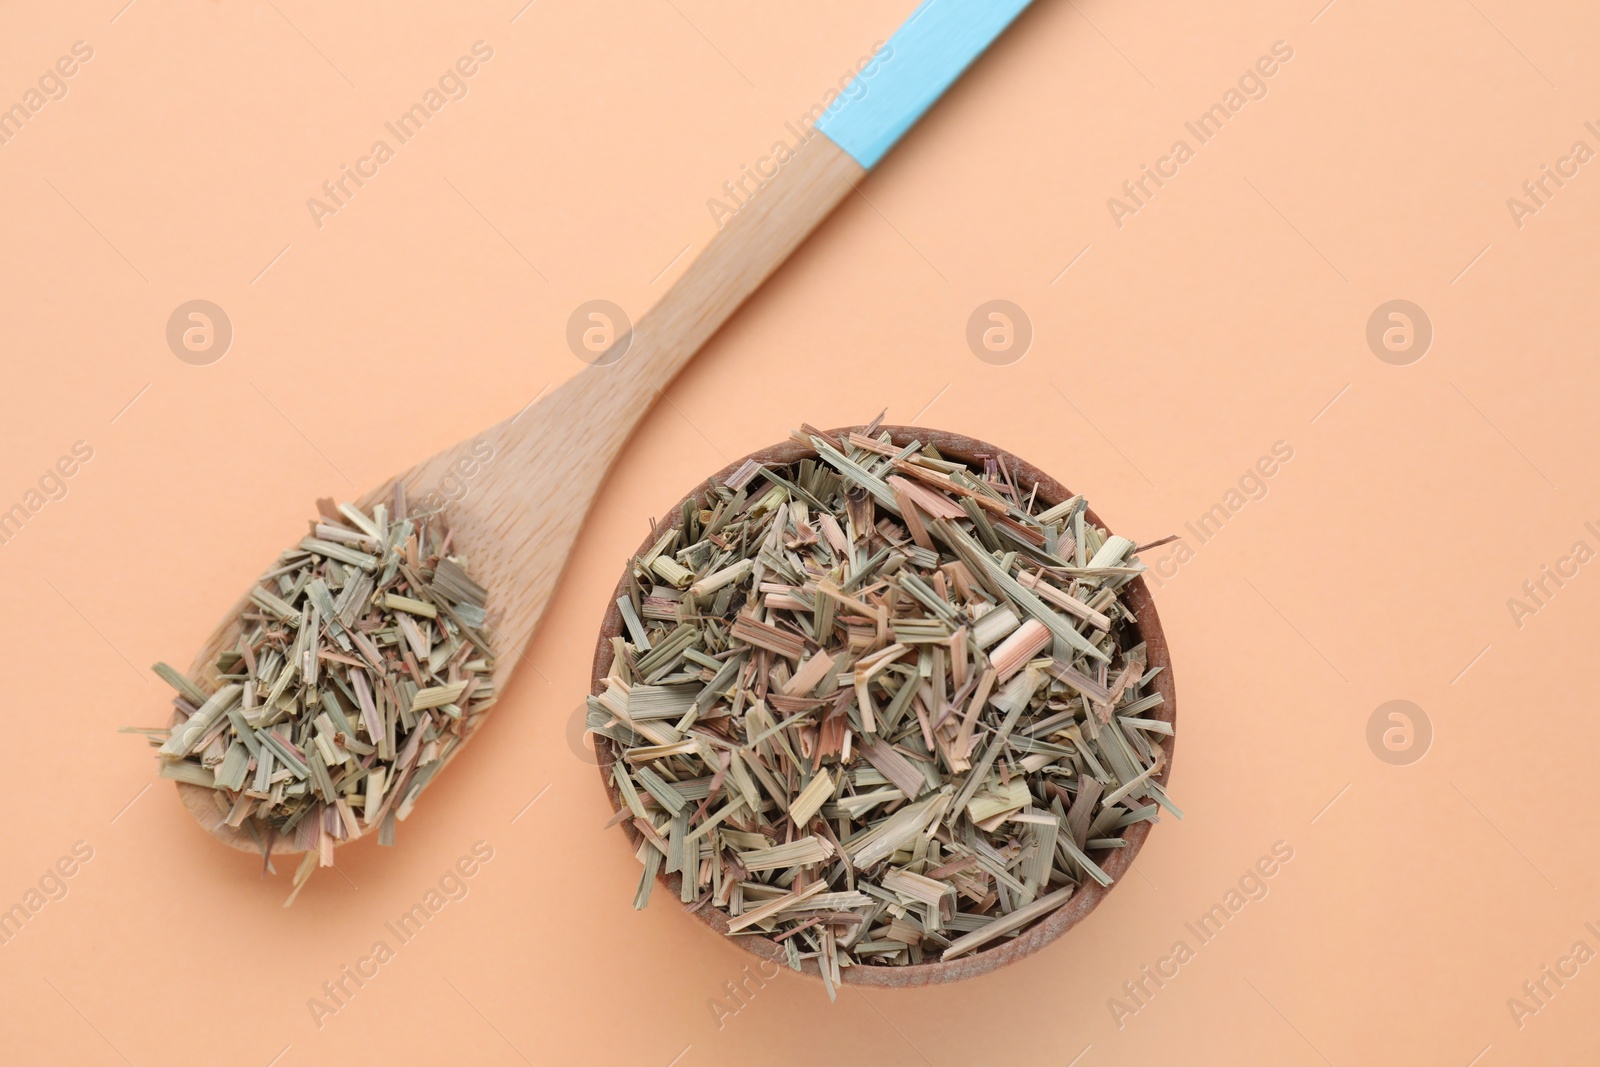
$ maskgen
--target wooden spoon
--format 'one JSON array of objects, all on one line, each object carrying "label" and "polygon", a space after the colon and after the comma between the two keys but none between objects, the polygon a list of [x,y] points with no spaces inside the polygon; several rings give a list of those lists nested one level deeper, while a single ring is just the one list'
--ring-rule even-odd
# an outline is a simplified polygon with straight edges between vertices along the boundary
[{"label": "wooden spoon", "polygon": [[[490,632],[495,651],[494,690],[502,692],[555,589],[585,515],[618,452],[662,388],[960,75],[1032,0],[925,0],[818,121],[807,139],[730,219],[657,304],[585,370],[516,415],[415,465],[361,498],[361,509],[391,498],[398,482],[412,502],[436,493],[459,495],[445,510],[455,553],[467,556],[473,578],[489,590]],[[204,828],[221,842],[251,853],[263,849],[249,829],[227,826],[213,790],[179,782],[181,801]],[[189,676],[209,693],[218,686],[214,659],[237,641],[247,591],[197,653]],[[303,852],[293,839],[275,838],[272,852]]]}]

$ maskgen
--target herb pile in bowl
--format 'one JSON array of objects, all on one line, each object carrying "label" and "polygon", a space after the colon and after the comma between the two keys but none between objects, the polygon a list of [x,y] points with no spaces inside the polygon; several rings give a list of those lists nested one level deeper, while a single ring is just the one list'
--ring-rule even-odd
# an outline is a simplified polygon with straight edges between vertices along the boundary
[{"label": "herb pile in bowl", "polygon": [[644,868],[635,903],[644,908],[659,874],[675,874],[683,903],[724,913],[729,935],[769,937],[796,968],[814,958],[831,993],[848,966],[905,966],[961,958],[1039,923],[1087,883],[1111,884],[1101,865],[1132,825],[1179,813],[1162,790],[1172,723],[1122,593],[1142,572],[1134,542],[1096,527],[1081,496],[1046,503],[998,456],[970,466],[915,440],[903,445],[870,426],[867,433],[805,434],[813,454],[782,465],[750,461],[687,501],[677,522],[630,563],[609,672],[589,701],[588,725],[603,741],[619,821],[632,825]]}]

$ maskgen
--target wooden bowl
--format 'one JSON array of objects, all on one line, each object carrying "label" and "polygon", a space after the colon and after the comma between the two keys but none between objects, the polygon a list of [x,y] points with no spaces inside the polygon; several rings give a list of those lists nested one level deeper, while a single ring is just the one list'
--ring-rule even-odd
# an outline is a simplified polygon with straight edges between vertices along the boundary
[{"label": "wooden bowl", "polygon": [[[843,982],[869,986],[908,987],[947,983],[988,973],[1041,949],[1084,919],[1111,889],[1086,878],[1065,905],[1017,935],[958,959],[900,966],[858,964],[841,969]],[[981,441],[945,431],[909,426],[885,426],[898,447],[915,440],[935,446],[943,457],[980,466],[984,457],[1003,457],[1021,487],[1038,486],[1038,498],[1053,506],[1074,494],[1048,474],[1012,454]],[[1122,600],[1135,614],[1137,640],[1147,644],[1147,666],[1164,668],[1153,683],[1164,699],[1154,716],[1174,724],[1177,704],[1168,645],[1150,592],[1141,576],[1123,587]],[[614,600],[627,594],[628,572],[625,568],[602,624],[594,658],[591,693],[600,695],[612,661],[612,638],[623,632],[623,621]],[[692,912],[715,932],[763,959],[788,967],[783,947],[758,933],[727,938],[728,916],[708,905]],[[1121,831],[1128,845],[1090,855],[1118,885],[1145,842],[1153,824],[1139,821]],[[749,458],[778,466],[816,456],[814,449],[788,440],[731,463],[713,477],[723,482]],[[623,803],[611,778],[615,757],[610,741],[597,737],[598,771],[614,810],[620,811]],[[704,482],[666,511],[668,523],[647,536],[634,556],[648,552],[664,530],[681,522],[682,504],[705,490]],[[1165,786],[1171,772],[1174,737],[1161,739],[1168,762],[1155,780]],[[662,872],[657,879],[676,901],[680,890],[680,874]],[[629,821],[620,824],[635,851],[643,839]],[[835,438],[867,429],[858,425],[829,432]],[[803,963],[806,972],[821,978],[815,959]],[[1104,529],[1107,525],[1089,509],[1085,518]]]}]

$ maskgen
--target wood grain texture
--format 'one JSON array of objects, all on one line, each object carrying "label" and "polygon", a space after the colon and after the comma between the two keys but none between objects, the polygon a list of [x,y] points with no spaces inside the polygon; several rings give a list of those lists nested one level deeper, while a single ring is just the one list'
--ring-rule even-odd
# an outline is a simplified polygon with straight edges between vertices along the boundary
[{"label": "wood grain texture", "polygon": [[[363,509],[392,496],[395,481],[402,482],[413,503],[437,491],[458,497],[445,507],[456,553],[467,557],[470,574],[490,591],[489,631],[496,656],[494,678],[497,692],[503,691],[554,592],[584,518],[616,456],[658,394],[736,310],[853,188],[866,172],[828,138],[818,133],[802,146],[772,180],[726,224],[663,297],[613,347],[626,346],[624,355],[611,364],[603,357],[525,410],[419,463],[360,498]],[[179,783],[183,804],[210,834],[233,847],[254,853],[261,847],[247,831],[226,827],[213,790]],[[238,639],[237,615],[249,597],[246,592],[198,653],[189,675],[209,691],[217,684],[213,663],[218,652]],[[291,840],[277,840],[273,852],[302,852]]]}]

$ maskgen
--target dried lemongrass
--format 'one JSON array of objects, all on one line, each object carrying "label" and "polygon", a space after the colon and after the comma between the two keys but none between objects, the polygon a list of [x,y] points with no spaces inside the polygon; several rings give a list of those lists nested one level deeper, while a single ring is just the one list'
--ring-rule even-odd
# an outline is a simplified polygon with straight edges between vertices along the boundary
[{"label": "dried lemongrass", "polygon": [[1061,906],[1086,879],[1107,886],[1104,855],[1127,844],[1122,828],[1176,811],[1159,784],[1172,725],[1156,717],[1162,701],[1120,594],[1142,570],[1132,541],[1093,527],[1081,496],[1049,505],[994,457],[972,469],[918,443],[897,447],[886,433],[851,434],[841,442],[812,432],[804,438],[819,456],[776,468],[747,463],[724,485],[710,484],[631,566],[627,594],[617,601],[625,629],[603,690],[589,701],[588,726],[608,740],[622,815],[640,833],[644,875],[635,904],[644,907],[657,871],[679,874],[682,900],[726,912],[731,934],[763,934],[784,945],[792,966],[814,958],[831,992],[844,966],[900,966],[961,956],[1017,934]]},{"label": "dried lemongrass", "polygon": [[406,517],[404,497],[397,491],[393,511],[379,503],[369,515],[351,505],[321,501],[311,535],[284,553],[259,581],[240,616],[237,638],[216,657],[216,684],[210,693],[164,663],[153,669],[177,691],[178,722],[168,730],[142,730],[159,749],[159,776],[212,789],[226,824],[247,830],[267,854],[275,838],[290,837],[307,855],[295,874],[293,899],[315,868],[332,864],[334,848],[376,829],[381,844],[393,844],[396,821],[403,820],[439,768],[472,733],[495,700],[489,646],[483,634],[486,592],[467,575],[465,559],[448,555],[449,534],[437,514]]}]

